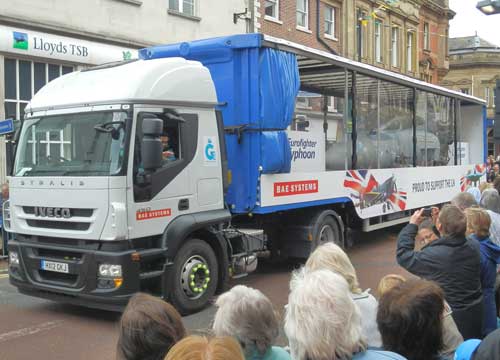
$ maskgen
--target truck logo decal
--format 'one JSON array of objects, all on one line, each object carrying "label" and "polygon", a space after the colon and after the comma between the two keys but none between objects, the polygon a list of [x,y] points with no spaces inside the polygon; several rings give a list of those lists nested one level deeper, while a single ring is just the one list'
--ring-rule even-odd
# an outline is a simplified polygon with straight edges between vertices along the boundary
[{"label": "truck logo decal", "polygon": [[213,138],[214,137],[210,137],[206,136],[205,138],[204,136],[204,161],[205,165],[213,166],[217,164],[217,159],[216,144]]},{"label": "truck logo decal", "polygon": [[306,180],[304,181],[280,182],[274,183],[274,195],[275,197],[295,195],[308,194],[313,193],[317,193],[319,190],[318,180]]},{"label": "truck logo decal", "polygon": [[34,215],[38,217],[46,217],[65,218],[71,218],[71,213],[69,208],[49,207],[34,207]]},{"label": "truck logo decal", "polygon": [[137,211],[136,214],[136,220],[138,221],[151,219],[171,216],[171,210],[169,207],[168,209],[150,210],[142,209]]}]

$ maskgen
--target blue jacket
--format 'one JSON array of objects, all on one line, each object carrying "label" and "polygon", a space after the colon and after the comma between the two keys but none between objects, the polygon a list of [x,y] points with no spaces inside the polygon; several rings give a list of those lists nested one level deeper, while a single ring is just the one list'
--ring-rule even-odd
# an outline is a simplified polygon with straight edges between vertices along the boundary
[{"label": "blue jacket", "polygon": [[470,238],[478,242],[480,246],[481,262],[481,284],[483,292],[483,336],[486,336],[497,328],[497,322],[495,298],[495,285],[497,264],[500,264],[500,247],[490,241],[490,237],[480,240],[473,233]]}]

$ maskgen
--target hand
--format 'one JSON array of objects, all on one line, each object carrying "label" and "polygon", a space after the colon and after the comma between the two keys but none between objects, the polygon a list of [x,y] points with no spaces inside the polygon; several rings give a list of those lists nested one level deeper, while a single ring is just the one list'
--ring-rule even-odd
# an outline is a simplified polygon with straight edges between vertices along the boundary
[{"label": "hand", "polygon": [[438,207],[432,207],[431,210],[431,219],[434,225],[435,225],[437,220],[439,216],[440,210]]},{"label": "hand", "polygon": [[414,224],[418,226],[420,224],[424,221],[425,217],[422,216],[424,209],[422,208],[423,209],[416,210],[413,214],[410,219],[410,224]]}]

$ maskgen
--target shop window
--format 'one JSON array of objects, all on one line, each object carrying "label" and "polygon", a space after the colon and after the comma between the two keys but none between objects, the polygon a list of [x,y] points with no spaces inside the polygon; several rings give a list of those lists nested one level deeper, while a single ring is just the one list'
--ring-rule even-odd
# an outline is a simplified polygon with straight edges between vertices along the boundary
[{"label": "shop window", "polygon": [[46,83],[60,76],[73,71],[73,66],[64,66],[24,60],[6,58],[4,61],[4,88],[5,98],[4,103],[5,117],[19,120],[23,117],[24,109],[35,93],[39,91]]}]

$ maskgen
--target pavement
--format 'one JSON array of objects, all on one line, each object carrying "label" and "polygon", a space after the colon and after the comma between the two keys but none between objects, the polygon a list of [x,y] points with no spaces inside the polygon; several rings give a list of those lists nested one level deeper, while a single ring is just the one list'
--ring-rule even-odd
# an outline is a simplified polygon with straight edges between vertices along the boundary
[{"label": "pavement", "polygon": [[[74,360],[96,358],[107,360],[115,359],[117,337],[120,314],[52,302],[19,294],[15,288],[9,284],[7,274],[0,274],[0,360],[35,358],[39,360],[49,359],[54,360],[70,359]],[[375,289],[380,278],[389,273],[408,274],[395,263],[395,240],[399,227],[388,230],[365,234],[362,237],[348,253],[357,271],[361,287]],[[282,314],[288,298],[288,285],[291,272],[301,264],[288,264],[276,265],[262,262],[256,272],[247,277],[234,281],[233,284],[244,284],[259,289],[271,299],[278,312]],[[214,306],[209,306],[204,311],[182,318],[190,333],[205,334],[210,329],[215,311]],[[282,332],[277,343],[284,346],[286,340]],[[5,262],[0,262],[0,266],[5,267]]]},{"label": "pavement", "polygon": [[0,274],[9,272],[8,271],[8,263],[7,259],[0,259]]}]

